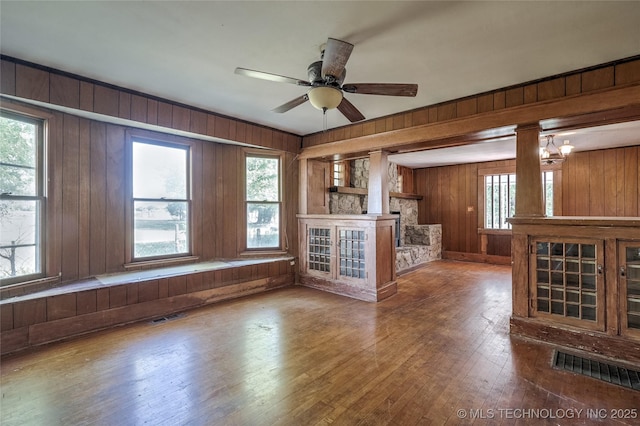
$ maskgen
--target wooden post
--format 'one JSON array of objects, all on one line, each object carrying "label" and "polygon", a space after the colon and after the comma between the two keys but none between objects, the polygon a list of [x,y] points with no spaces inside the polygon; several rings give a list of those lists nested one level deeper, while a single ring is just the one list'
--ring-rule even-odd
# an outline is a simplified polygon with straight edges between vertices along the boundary
[{"label": "wooden post", "polygon": [[[540,128],[539,123],[519,125],[516,130],[516,194],[515,217],[544,217],[544,209],[541,170],[539,152],[540,147],[539,136]],[[522,231],[521,226],[514,225],[512,231],[512,316],[525,318],[529,316],[529,305],[531,296],[529,290],[529,256],[528,235]]]},{"label": "wooden post", "polygon": [[308,190],[308,159],[299,159],[299,214],[307,214],[308,208],[307,192]]},{"label": "wooden post", "polygon": [[533,124],[519,125],[516,131],[516,194],[515,217],[540,217],[544,216],[544,209],[542,183],[539,150],[540,146],[539,137],[540,128],[538,122]]},{"label": "wooden post", "polygon": [[367,214],[389,214],[390,209],[389,204],[388,173],[388,152],[379,150],[370,153],[369,181],[368,182],[368,199]]}]

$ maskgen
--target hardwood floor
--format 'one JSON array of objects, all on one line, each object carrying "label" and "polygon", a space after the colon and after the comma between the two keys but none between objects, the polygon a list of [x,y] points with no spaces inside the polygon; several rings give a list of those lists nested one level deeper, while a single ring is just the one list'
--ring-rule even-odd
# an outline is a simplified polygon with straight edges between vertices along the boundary
[{"label": "hardwood floor", "polygon": [[[509,336],[508,324],[511,306],[511,272],[509,267],[440,260],[398,278],[398,294],[380,303],[369,303],[295,286],[187,312],[185,316],[158,323],[140,323],[2,358],[1,367],[1,425],[212,425],[436,424],[639,424],[640,398],[639,392],[551,368],[552,346]],[[617,413],[627,419],[611,419]]]}]

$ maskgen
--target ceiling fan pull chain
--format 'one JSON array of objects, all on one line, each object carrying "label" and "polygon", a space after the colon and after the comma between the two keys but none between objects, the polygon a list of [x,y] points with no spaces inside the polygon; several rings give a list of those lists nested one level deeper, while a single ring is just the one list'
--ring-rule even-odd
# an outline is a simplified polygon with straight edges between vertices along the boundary
[{"label": "ceiling fan pull chain", "polygon": [[323,108],[323,132],[326,132],[327,130],[327,116],[326,114],[327,108]]}]

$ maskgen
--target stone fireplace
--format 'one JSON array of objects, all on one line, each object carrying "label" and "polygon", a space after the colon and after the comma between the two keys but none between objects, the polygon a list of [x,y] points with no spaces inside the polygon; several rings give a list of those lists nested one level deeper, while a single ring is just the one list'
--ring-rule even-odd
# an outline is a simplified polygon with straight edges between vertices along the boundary
[{"label": "stone fireplace", "polygon": [[[390,213],[399,215],[399,234],[397,240],[399,244],[396,248],[396,271],[400,272],[408,270],[426,262],[441,258],[441,225],[418,225],[418,200],[396,197],[392,195],[390,199]],[[368,201],[366,194],[355,194],[335,192],[330,192],[329,205],[330,214],[366,214]],[[350,187],[367,189],[369,176],[369,159],[358,159],[351,161]],[[396,164],[389,163],[388,174],[389,192],[399,192],[397,168]]]}]

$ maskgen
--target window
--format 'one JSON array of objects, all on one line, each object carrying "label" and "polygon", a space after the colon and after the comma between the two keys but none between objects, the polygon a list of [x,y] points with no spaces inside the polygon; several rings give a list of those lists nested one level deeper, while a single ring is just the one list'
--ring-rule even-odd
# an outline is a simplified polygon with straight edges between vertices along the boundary
[{"label": "window", "polygon": [[[510,229],[511,225],[505,219],[514,216],[515,212],[516,174],[495,174],[495,175],[485,175],[485,229]],[[553,216],[553,171],[546,171],[542,173],[544,199],[545,201],[545,214],[548,216]]]},{"label": "window", "polygon": [[44,258],[43,254],[45,229],[44,217],[45,207],[43,168],[44,139],[43,135],[44,121],[3,111],[0,116],[0,277],[5,284],[37,278],[44,274]]},{"label": "window", "polygon": [[247,154],[245,167],[246,185],[246,218],[247,222],[246,235],[247,249],[280,248],[281,198],[280,167],[280,157],[254,154]]},{"label": "window", "polygon": [[345,166],[344,162],[334,162],[333,165],[332,176],[333,182],[333,186],[349,186],[345,184],[345,178],[344,180],[345,172]]},{"label": "window", "polygon": [[190,152],[188,146],[167,144],[154,141],[133,140],[132,145],[133,242],[133,259],[166,257],[189,254],[190,250],[190,163]]}]

